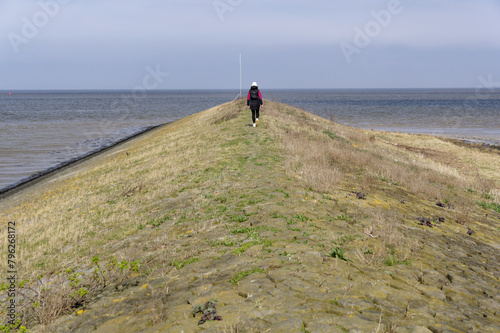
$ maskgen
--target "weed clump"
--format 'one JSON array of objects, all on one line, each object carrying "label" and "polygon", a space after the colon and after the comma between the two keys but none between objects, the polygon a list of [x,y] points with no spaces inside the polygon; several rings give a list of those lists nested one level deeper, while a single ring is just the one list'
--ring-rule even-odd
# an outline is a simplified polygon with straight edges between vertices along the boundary
[{"label": "weed clump", "polygon": [[348,259],[344,257],[344,250],[339,247],[333,247],[329,254],[330,257],[337,258],[345,261],[349,261]]},{"label": "weed clump", "polygon": [[222,321],[222,317],[221,316],[217,314],[216,305],[213,301],[208,301],[203,305],[196,305],[193,310],[193,317],[195,317],[199,313],[203,314],[198,322],[198,325],[204,324],[207,321],[215,320],[218,321]]}]

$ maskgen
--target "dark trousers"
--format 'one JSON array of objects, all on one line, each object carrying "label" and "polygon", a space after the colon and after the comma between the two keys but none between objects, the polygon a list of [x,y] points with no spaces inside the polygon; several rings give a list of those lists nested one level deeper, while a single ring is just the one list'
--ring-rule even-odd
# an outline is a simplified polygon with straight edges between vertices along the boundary
[{"label": "dark trousers", "polygon": [[252,112],[252,118],[254,124],[256,122],[256,118],[259,118],[259,109],[253,109],[251,110]]}]

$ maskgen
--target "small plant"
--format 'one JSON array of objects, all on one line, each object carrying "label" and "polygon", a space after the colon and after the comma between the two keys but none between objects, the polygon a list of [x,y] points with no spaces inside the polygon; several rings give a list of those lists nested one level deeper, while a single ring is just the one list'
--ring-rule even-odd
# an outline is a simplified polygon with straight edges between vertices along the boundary
[{"label": "small plant", "polygon": [[129,270],[137,273],[139,272],[139,269],[140,265],[138,260],[136,260],[130,263],[130,267]]},{"label": "small plant", "polygon": [[[169,214],[168,214],[161,218],[153,219],[146,223],[154,227],[158,227],[162,225],[165,222],[172,219]],[[141,227],[138,229],[142,229]],[[142,224],[139,225],[142,226]]]},{"label": "small plant", "polygon": [[267,227],[261,226],[257,227],[243,227],[234,229],[231,233],[233,234],[237,234],[244,233],[250,234],[260,230],[267,230]]},{"label": "small plant", "polygon": [[302,222],[306,222],[310,219],[307,216],[299,214],[297,214],[293,217]]},{"label": "small plant", "polygon": [[339,216],[338,215],[337,220],[340,220],[348,222],[353,222],[354,220],[354,219],[346,214],[343,214]]},{"label": "small plant", "polygon": [[226,238],[222,239],[220,239],[216,241],[211,242],[211,246],[226,246],[228,247],[236,245],[236,244],[233,240]]},{"label": "small plant", "polygon": [[248,205],[254,205],[261,202],[266,201],[263,199],[251,199],[249,200],[248,201]]},{"label": "small plant", "polygon": [[286,220],[286,217],[280,213],[276,212],[273,212],[271,215],[272,218],[285,218]]},{"label": "small plant", "polygon": [[250,218],[246,215],[243,215],[238,214],[231,216],[229,220],[232,222],[236,222],[241,223],[246,221]]},{"label": "small plant", "polygon": [[344,250],[339,247],[333,247],[329,254],[330,257],[337,258],[346,261],[350,261],[344,257]]},{"label": "small plant", "polygon": [[21,324],[21,319],[19,319],[14,323],[10,323],[7,325],[2,324],[0,320],[0,332],[5,333],[17,332],[18,333],[27,333],[28,331],[26,327],[22,325]]},{"label": "small plant", "polygon": [[483,193],[482,196],[483,198],[488,200],[492,200],[493,198],[490,194],[486,193]]},{"label": "small plant", "polygon": [[306,333],[310,333],[309,329],[308,331],[305,325],[305,322],[302,328],[301,327],[301,332]]},{"label": "small plant", "polygon": [[340,139],[341,138],[334,133],[330,131],[326,130],[324,130],[323,133],[330,137],[330,138],[334,140],[336,139]]},{"label": "small plant", "polygon": [[384,259],[383,263],[387,266],[404,265],[411,265],[411,264],[410,260],[406,259],[402,261],[400,261],[393,255],[389,255]]},{"label": "small plant", "polygon": [[243,243],[240,247],[233,250],[232,253],[237,255],[241,255],[244,252],[249,248],[255,245],[259,245],[270,246],[272,245],[272,241],[268,240],[254,240],[256,241],[251,241]]},{"label": "small plant", "polygon": [[275,191],[283,193],[285,198],[289,198],[290,197],[289,193],[286,192],[282,189],[278,189]]},{"label": "small plant", "polygon": [[386,244],[386,246],[388,249],[389,254],[393,256],[396,254],[396,249],[394,245],[392,244]]},{"label": "small plant", "polygon": [[343,235],[345,236],[341,236],[338,241],[334,241],[333,243],[335,244],[342,245],[345,243],[346,243],[350,242],[359,237],[361,236],[357,235],[353,235],[355,236],[349,235]]},{"label": "small plant", "polygon": [[363,250],[363,254],[367,255],[369,254],[373,254],[373,250],[371,249],[365,248],[361,249]]},{"label": "small plant", "polygon": [[217,201],[223,204],[227,202],[227,197],[225,195],[221,195],[223,196],[220,196],[216,198],[215,197],[215,201]]},{"label": "small plant", "polygon": [[397,264],[397,260],[394,256],[390,255],[391,256],[387,256],[384,260],[383,263],[387,266],[393,266]]},{"label": "small plant", "polygon": [[207,301],[204,305],[199,305],[195,306],[192,312],[194,317],[199,313],[203,314],[198,322],[198,325],[204,324],[206,321],[210,321],[214,320],[221,321],[222,317],[221,316],[217,314],[216,305],[214,301],[210,300],[211,301]]}]

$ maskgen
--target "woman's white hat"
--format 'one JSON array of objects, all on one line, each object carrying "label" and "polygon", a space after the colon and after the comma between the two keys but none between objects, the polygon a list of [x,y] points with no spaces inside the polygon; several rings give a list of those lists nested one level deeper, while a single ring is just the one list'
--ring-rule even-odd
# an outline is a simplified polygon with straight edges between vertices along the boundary
[{"label": "woman's white hat", "polygon": [[252,86],[258,86],[256,82],[254,82],[253,81]]}]

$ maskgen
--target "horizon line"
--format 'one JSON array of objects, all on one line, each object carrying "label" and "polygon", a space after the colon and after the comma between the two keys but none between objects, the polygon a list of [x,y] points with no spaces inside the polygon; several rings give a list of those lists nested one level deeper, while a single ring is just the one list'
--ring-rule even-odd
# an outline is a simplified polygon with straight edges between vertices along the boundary
[{"label": "horizon line", "polygon": [[[461,89],[462,90],[477,89],[477,87],[380,87],[376,88],[370,87],[356,87],[334,88],[277,88],[272,87],[268,88],[260,88],[267,90],[457,90]],[[24,88],[20,89],[0,89],[0,92],[31,92],[36,91],[40,92],[61,91],[68,91],[66,92],[75,91],[115,91],[119,92],[128,91],[132,91],[135,89],[117,88],[63,88],[65,89],[57,88],[49,88],[45,89],[37,88]],[[163,89],[159,89],[147,90],[146,93],[162,92],[169,91],[239,91],[239,88],[167,88]],[[500,90],[500,88],[492,88],[495,90]]]}]

